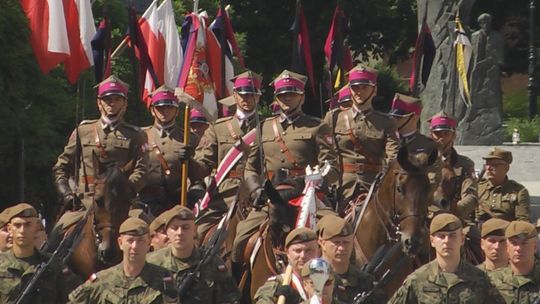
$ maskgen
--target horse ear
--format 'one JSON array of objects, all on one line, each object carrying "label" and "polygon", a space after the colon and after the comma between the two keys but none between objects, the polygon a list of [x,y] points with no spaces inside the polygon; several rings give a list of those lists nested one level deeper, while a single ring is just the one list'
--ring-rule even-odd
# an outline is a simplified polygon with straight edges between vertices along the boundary
[{"label": "horse ear", "polygon": [[400,147],[399,152],[398,150],[397,160],[400,166],[407,172],[418,171],[418,168],[411,163],[409,159],[409,155],[406,144],[405,146]]},{"label": "horse ear", "polygon": [[129,162],[124,165],[121,169],[122,172],[125,173],[129,174],[130,173],[134,170],[135,164],[134,160],[130,160]]},{"label": "horse ear", "polygon": [[93,151],[92,152],[92,158],[94,173],[94,178],[96,178],[103,174],[104,170],[105,172],[105,167],[103,163],[100,160],[98,155]]}]

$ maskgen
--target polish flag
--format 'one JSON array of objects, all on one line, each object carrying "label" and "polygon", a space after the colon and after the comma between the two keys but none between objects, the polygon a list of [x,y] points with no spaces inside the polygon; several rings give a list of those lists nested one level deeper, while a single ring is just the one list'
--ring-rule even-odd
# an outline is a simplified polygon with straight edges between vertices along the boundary
[{"label": "polish flag", "polygon": [[180,39],[178,32],[171,0],[165,0],[157,9],[155,0],[147,11],[148,15],[141,20],[140,25],[141,31],[146,42],[149,56],[156,75],[159,82],[158,84],[154,83],[153,79],[147,70],[143,94],[143,99],[149,107],[150,98],[149,94],[160,85],[164,84],[171,88],[175,88],[178,82],[183,57]]},{"label": "polish flag", "polygon": [[30,38],[31,44],[40,68],[45,75],[57,65],[62,62],[69,56],[70,52],[63,2],[62,0],[21,0],[20,2],[23,10],[29,21],[29,27],[31,31]]},{"label": "polish flag", "polygon": [[70,55],[65,62],[65,69],[68,79],[72,84],[77,82],[80,73],[94,65],[94,62],[92,53],[91,42],[96,32],[91,6],[90,0],[69,0],[65,2],[66,20],[69,30],[68,34],[70,50]]}]

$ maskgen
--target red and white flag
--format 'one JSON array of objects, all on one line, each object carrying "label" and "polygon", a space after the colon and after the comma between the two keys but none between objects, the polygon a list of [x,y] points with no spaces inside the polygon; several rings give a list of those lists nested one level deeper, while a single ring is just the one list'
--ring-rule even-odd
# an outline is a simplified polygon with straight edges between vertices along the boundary
[{"label": "red and white flag", "polygon": [[176,87],[182,63],[183,55],[171,0],[166,0],[157,8],[157,2],[154,1],[139,22],[142,33],[147,46],[149,57],[158,80],[159,84],[154,83],[153,79],[147,70],[146,74],[143,97],[149,107],[150,98],[149,94],[159,86],[164,84],[172,88]]},{"label": "red and white flag", "polygon": [[93,66],[94,62],[92,53],[91,42],[96,32],[91,6],[90,0],[70,0],[65,2],[65,9],[67,26],[69,29],[68,34],[70,50],[70,54],[64,63],[65,65],[65,70],[68,80],[72,83],[76,83],[81,72]]},{"label": "red and white flag", "polygon": [[29,21],[29,27],[31,31],[30,38],[32,47],[41,70],[45,75],[57,65],[62,62],[69,56],[70,52],[63,1],[61,0],[21,0],[20,2],[23,10]]}]

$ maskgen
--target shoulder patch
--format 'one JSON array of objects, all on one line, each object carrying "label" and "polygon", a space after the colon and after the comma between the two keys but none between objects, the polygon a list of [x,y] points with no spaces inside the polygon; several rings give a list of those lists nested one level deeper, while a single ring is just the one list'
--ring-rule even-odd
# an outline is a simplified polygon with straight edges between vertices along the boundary
[{"label": "shoulder patch", "polygon": [[87,282],[95,282],[98,278],[97,273],[93,273],[88,279]]},{"label": "shoulder patch", "polygon": [[220,272],[225,272],[227,271],[227,267],[223,264],[219,264],[218,266],[217,264],[217,270]]}]

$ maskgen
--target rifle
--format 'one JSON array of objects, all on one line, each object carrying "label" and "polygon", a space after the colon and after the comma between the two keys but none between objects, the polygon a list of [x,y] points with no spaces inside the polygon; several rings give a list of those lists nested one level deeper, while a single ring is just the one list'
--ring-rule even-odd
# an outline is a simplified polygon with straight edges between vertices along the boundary
[{"label": "rifle", "polygon": [[381,278],[372,289],[366,292],[365,291],[357,294],[352,303],[353,304],[359,304],[370,303],[374,300],[382,300],[380,299],[371,299],[374,293],[380,289],[390,281],[396,273],[400,273],[399,271],[401,267],[405,262],[409,262],[410,258],[407,256],[403,256],[394,266],[394,267],[389,269],[385,272]]},{"label": "rifle", "polygon": [[47,261],[43,261],[36,267],[36,271],[17,298],[14,304],[28,304],[33,303],[33,292],[34,290],[50,268],[56,263],[63,263],[69,258],[73,245],[81,232],[86,222],[88,214],[88,210],[87,209],[85,216],[79,221],[71,234],[63,239]]},{"label": "rifle", "polygon": [[222,246],[227,234],[227,225],[233,214],[236,209],[237,203],[236,199],[230,207],[226,216],[222,218],[216,230],[206,245],[201,247],[201,259],[199,263],[184,275],[177,289],[177,295],[179,299],[184,299],[187,293],[195,284],[203,267],[210,263],[221,249]]}]

